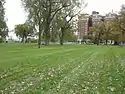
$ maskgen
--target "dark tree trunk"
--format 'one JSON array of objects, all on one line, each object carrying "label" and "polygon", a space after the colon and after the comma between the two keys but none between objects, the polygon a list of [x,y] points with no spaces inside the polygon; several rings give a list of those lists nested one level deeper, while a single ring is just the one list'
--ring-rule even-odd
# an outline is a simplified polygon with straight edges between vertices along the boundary
[{"label": "dark tree trunk", "polygon": [[48,12],[45,19],[45,26],[44,30],[45,36],[45,45],[48,46],[50,41],[50,25],[53,19],[52,16],[52,2],[53,1],[49,0],[49,4],[50,4],[47,9],[46,11]]},{"label": "dark tree trunk", "polygon": [[49,44],[49,36],[47,34],[45,37],[45,45],[48,46]]},{"label": "dark tree trunk", "polygon": [[26,36],[25,39],[25,43],[28,43],[28,40]]},{"label": "dark tree trunk", "polygon": [[113,41],[112,39],[110,45],[112,45]]},{"label": "dark tree trunk", "polygon": [[105,42],[106,46],[108,44],[108,40],[106,40]]},{"label": "dark tree trunk", "polygon": [[50,27],[49,29],[49,24],[46,24],[44,32],[45,32],[45,45],[48,46],[49,45],[50,37],[50,29],[49,31]]},{"label": "dark tree trunk", "polygon": [[24,37],[23,35],[21,42],[22,44],[24,41]]},{"label": "dark tree trunk", "polygon": [[64,43],[63,38],[61,35],[60,40],[60,45],[63,45],[63,41]]},{"label": "dark tree trunk", "polygon": [[24,38],[22,38],[21,43],[25,42],[24,41]]},{"label": "dark tree trunk", "polygon": [[61,32],[60,39],[60,45],[63,45],[64,41],[64,28],[61,28]]},{"label": "dark tree trunk", "polygon": [[41,48],[41,35],[42,31],[41,30],[41,25],[39,20],[39,33],[38,37],[39,35],[38,44],[38,48]]}]

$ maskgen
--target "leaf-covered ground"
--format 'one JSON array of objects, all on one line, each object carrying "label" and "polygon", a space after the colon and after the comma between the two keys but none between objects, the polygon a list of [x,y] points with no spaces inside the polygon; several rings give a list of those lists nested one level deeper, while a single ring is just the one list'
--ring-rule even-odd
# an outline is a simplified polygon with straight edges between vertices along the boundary
[{"label": "leaf-covered ground", "polygon": [[36,45],[28,44],[0,44],[0,94],[125,94],[125,48],[123,47],[108,46],[82,45],[73,45],[57,46],[41,47],[43,48],[37,50]]}]

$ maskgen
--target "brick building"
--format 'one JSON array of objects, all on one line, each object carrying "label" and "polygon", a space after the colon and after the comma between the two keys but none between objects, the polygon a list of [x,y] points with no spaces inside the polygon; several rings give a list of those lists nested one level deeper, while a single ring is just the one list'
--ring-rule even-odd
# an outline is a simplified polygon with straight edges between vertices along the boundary
[{"label": "brick building", "polygon": [[92,26],[97,25],[95,24],[99,24],[103,22],[103,16],[98,13],[100,12],[93,11],[91,16],[92,20]]},{"label": "brick building", "polygon": [[107,14],[109,15],[103,16],[98,13],[100,12],[93,11],[91,15],[87,14],[81,14],[78,18],[78,39],[82,39],[81,40],[85,39],[85,37],[87,37],[89,33],[89,28],[90,28],[95,25],[98,24],[100,24],[104,22],[108,22],[113,21],[114,17],[115,16],[111,13]]},{"label": "brick building", "polygon": [[83,37],[88,35],[88,30],[89,32],[88,28],[89,16],[88,14],[81,14],[78,18],[78,31],[79,39],[83,39]]}]

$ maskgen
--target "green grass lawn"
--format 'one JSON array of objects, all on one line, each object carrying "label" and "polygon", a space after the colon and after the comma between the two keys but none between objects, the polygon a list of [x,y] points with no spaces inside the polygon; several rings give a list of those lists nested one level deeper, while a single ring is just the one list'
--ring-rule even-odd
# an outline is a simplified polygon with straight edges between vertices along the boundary
[{"label": "green grass lawn", "polygon": [[60,45],[53,46],[43,47],[39,50],[35,44],[0,44],[0,94],[125,94],[125,47],[107,46],[83,45],[70,45],[58,46]]}]

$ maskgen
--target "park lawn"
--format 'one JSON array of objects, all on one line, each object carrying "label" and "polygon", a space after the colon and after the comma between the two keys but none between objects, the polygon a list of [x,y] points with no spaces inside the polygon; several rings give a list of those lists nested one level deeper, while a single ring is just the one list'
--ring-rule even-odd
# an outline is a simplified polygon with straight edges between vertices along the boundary
[{"label": "park lawn", "polygon": [[125,49],[124,47],[112,46],[107,46],[85,45],[66,45],[62,46],[56,45],[45,47],[44,46],[40,49],[37,48],[37,45],[33,44],[0,44],[0,94],[125,94]]}]

